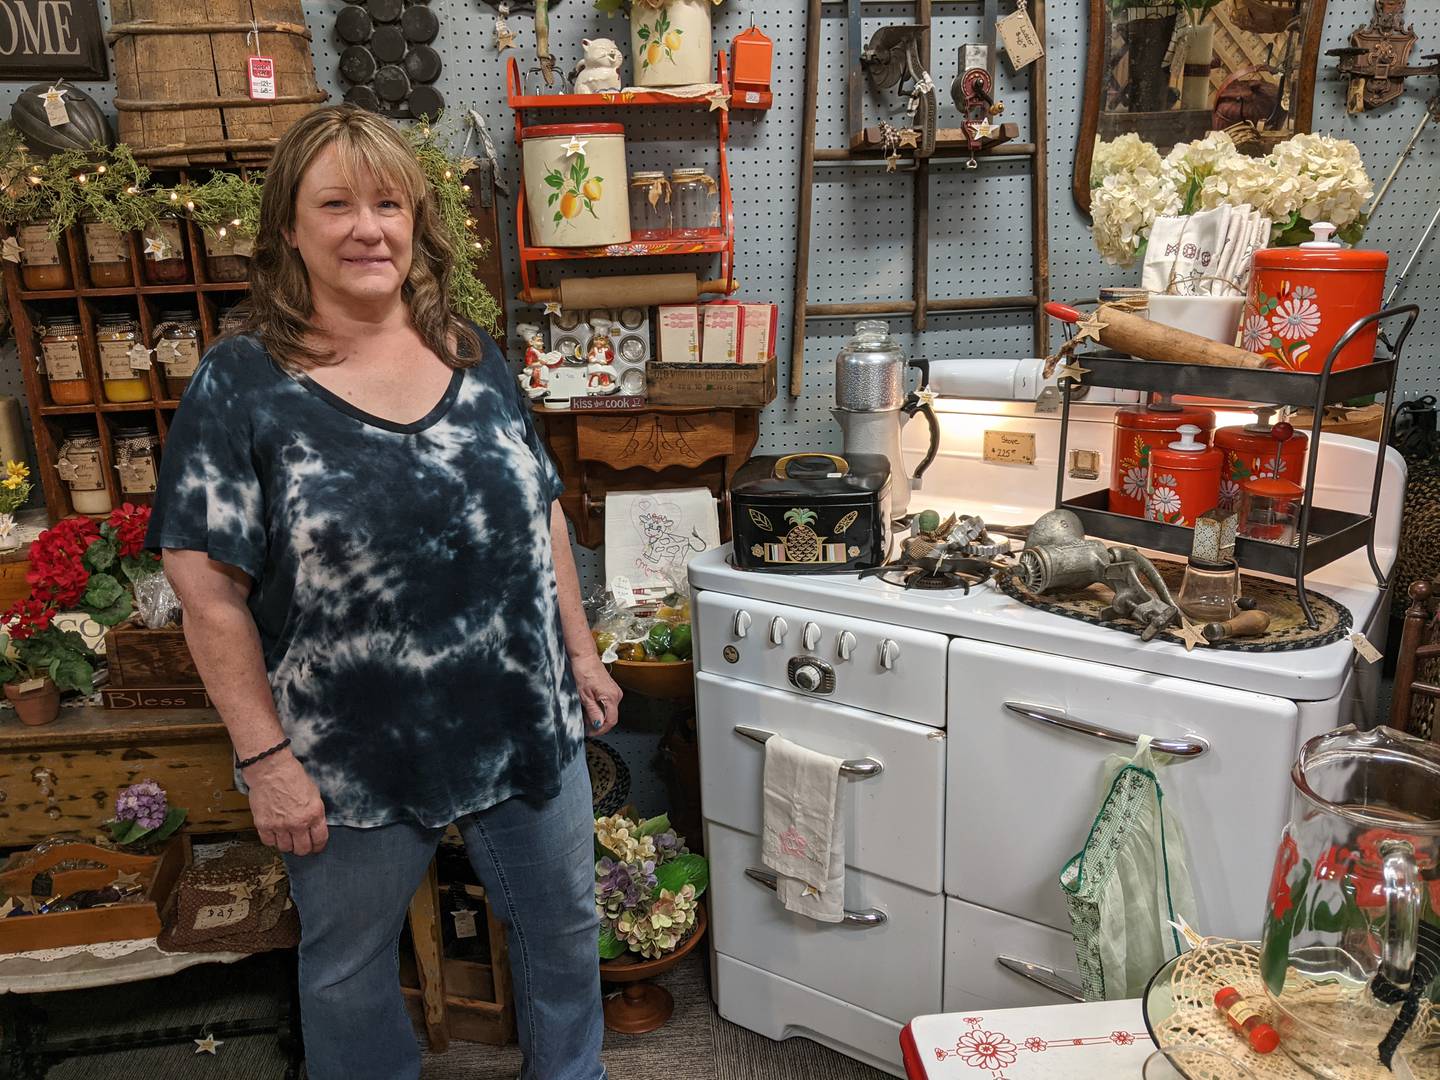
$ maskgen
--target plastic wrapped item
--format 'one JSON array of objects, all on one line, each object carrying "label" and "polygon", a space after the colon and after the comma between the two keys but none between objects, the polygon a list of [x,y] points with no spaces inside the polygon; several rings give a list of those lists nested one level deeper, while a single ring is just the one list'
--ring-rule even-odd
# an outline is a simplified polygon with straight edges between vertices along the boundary
[{"label": "plastic wrapped item", "polygon": [[142,622],[148,628],[155,629],[178,625],[181,617],[181,603],[168,578],[163,572],[158,571],[141,577],[134,582],[136,606]]}]

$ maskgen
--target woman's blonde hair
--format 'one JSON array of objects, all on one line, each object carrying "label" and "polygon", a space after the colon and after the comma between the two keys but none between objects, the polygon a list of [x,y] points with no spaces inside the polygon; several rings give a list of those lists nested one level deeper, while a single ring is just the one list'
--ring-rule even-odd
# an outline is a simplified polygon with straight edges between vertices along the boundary
[{"label": "woman's blonde hair", "polygon": [[481,356],[480,340],[469,322],[454,313],[449,303],[452,269],[457,254],[437,211],[435,199],[422,169],[403,135],[387,120],[349,104],[317,109],[289,128],[280,140],[265,174],[258,233],[250,269],[250,293],[246,306],[246,331],[256,334],[275,360],[291,370],[338,363],[336,355],[314,344],[313,304],[308,274],[299,252],[285,239],[295,225],[297,193],[306,170],[329,145],[337,146],[341,174],[353,189],[363,169],[383,188],[399,191],[414,216],[412,265],[401,290],[414,326],[428,347],[448,365],[461,368],[475,364]]}]

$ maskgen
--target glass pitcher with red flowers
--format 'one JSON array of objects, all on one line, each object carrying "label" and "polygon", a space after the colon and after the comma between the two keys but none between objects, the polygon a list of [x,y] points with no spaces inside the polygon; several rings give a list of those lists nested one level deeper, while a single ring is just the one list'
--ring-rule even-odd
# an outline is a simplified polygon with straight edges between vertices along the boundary
[{"label": "glass pitcher with red flowers", "polygon": [[1440,871],[1440,746],[1382,727],[1364,733],[1349,725],[1307,741],[1292,770],[1292,812],[1280,842],[1267,902],[1260,965],[1284,1048],[1301,1066],[1322,1077],[1350,1077],[1389,1065],[1400,1046],[1433,1038],[1440,1020]]}]

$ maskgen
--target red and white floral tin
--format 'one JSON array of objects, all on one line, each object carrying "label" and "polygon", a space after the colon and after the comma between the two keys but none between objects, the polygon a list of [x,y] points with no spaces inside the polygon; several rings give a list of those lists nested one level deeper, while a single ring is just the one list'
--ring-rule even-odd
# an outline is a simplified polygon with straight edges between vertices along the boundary
[{"label": "red and white floral tin", "polygon": [[1202,433],[1198,425],[1188,424],[1177,429],[1181,439],[1154,450],[1149,456],[1145,509],[1146,519],[1176,525],[1193,526],[1199,516],[1216,507],[1218,503],[1222,452],[1207,445],[1198,438]]},{"label": "red and white floral tin", "polygon": [[1135,517],[1145,517],[1147,478],[1150,454],[1174,441],[1183,425],[1193,425],[1201,429],[1207,439],[1216,422],[1214,412],[1205,408],[1174,405],[1165,400],[1158,403],[1123,407],[1116,411],[1111,476],[1108,498],[1109,512]]}]

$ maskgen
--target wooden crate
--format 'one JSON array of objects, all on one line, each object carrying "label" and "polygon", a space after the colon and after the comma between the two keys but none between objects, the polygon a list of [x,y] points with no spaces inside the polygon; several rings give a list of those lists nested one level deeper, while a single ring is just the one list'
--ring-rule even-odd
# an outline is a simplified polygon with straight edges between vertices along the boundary
[{"label": "wooden crate", "polygon": [[161,708],[210,708],[211,703],[184,639],[183,631],[178,628],[149,629],[132,621],[110,628],[105,639],[109,678],[101,693],[105,706],[112,709]]},{"label": "wooden crate", "polygon": [[671,364],[656,362],[647,366],[647,400],[651,405],[702,405],[716,407],[761,407],[775,399],[777,361],[773,357],[762,364]]},{"label": "wooden crate", "polygon": [[149,938],[157,935],[178,877],[190,860],[190,841],[183,834],[169,839],[156,856],[131,855],[83,843],[62,844],[51,848],[30,865],[0,875],[0,894],[30,895],[33,877],[63,861],[81,859],[101,863],[105,869],[76,869],[53,874],[52,894],[60,897],[79,890],[94,889],[110,884],[119,873],[136,873],[145,887],[145,901],[87,910],[0,919],[0,954],[100,942]]}]

